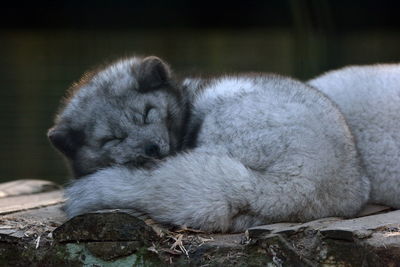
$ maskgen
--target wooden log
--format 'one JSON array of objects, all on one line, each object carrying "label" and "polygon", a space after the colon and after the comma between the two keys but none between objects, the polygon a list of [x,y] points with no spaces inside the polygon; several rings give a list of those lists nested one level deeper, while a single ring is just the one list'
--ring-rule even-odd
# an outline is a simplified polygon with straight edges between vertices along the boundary
[{"label": "wooden log", "polygon": [[49,192],[33,194],[28,195],[14,196],[0,199],[0,214],[6,214],[14,212],[53,205],[61,203],[64,201],[63,193],[62,189],[61,190]]},{"label": "wooden log", "polygon": [[[8,195],[0,199],[0,265],[11,266],[50,266],[61,265],[80,266],[84,265],[159,266],[169,264],[199,266],[318,266],[322,265],[333,266],[396,266],[400,261],[400,211],[387,212],[388,207],[370,206],[357,218],[350,219],[334,218],[326,218],[304,223],[280,223],[251,228],[245,233],[216,234],[187,229],[166,228],[147,219],[138,212],[121,210],[103,211],[78,216],[68,221],[62,210],[62,190],[43,192],[38,182],[33,183],[39,186],[25,186],[31,182],[22,181],[0,185]],[[21,188],[16,191],[9,188]]]},{"label": "wooden log", "polygon": [[47,192],[56,190],[60,190],[61,188],[60,186],[50,181],[39,180],[29,179],[20,180],[12,181],[0,184],[0,198],[4,198],[6,197],[24,195],[38,193],[43,192]]}]

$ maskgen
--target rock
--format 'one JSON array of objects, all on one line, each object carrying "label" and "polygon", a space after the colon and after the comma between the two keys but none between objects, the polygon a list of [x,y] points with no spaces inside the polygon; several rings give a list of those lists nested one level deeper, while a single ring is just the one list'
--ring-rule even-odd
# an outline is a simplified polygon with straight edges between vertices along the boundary
[{"label": "rock", "polygon": [[385,213],[359,218],[345,220],[337,218],[326,218],[302,224],[277,224],[255,227],[248,230],[247,236],[259,243],[262,240],[268,240],[278,235],[282,237],[285,241],[280,243],[288,244],[285,250],[292,250],[303,259],[307,260],[308,264],[315,265],[352,266],[360,266],[367,263],[372,266],[391,266],[390,264],[398,263],[400,259],[400,211],[392,211],[394,212]]},{"label": "rock", "polygon": [[0,198],[0,207],[9,208],[6,204],[16,199],[20,202],[5,214],[0,214],[0,261],[2,265],[15,266],[62,266],[66,265],[77,266],[161,266],[169,264],[180,265],[205,266],[398,266],[400,259],[400,211],[383,212],[389,209],[380,207],[373,207],[362,213],[363,217],[351,219],[325,218],[305,223],[280,223],[249,228],[245,233],[223,234],[214,234],[188,229],[168,229],[147,218],[139,212],[128,210],[110,210],[81,215],[67,221],[62,209],[62,191],[43,192],[34,190],[30,193],[24,189],[18,192],[25,194]]},{"label": "rock", "polygon": [[126,256],[128,256],[137,252],[139,248],[143,246],[143,243],[140,241],[127,241],[123,242],[107,241],[103,242],[90,242],[86,244],[86,247],[90,253],[94,256],[107,261]]},{"label": "rock", "polygon": [[72,242],[115,241],[137,241],[141,244],[151,245],[151,242],[157,240],[157,236],[153,229],[141,220],[126,213],[120,212],[116,212],[102,213],[91,213],[78,216],[71,219],[56,229],[53,233],[55,240],[59,242]]}]

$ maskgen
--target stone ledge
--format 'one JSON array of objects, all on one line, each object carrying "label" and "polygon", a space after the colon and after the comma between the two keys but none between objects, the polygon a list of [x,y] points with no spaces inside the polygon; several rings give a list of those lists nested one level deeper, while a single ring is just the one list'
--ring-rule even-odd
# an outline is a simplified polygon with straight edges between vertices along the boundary
[{"label": "stone ledge", "polygon": [[0,216],[0,265],[19,266],[48,266],[63,265],[80,266],[85,265],[108,266],[129,265],[152,266],[169,265],[214,266],[345,266],[396,266],[400,261],[400,211],[386,212],[388,208],[372,207],[364,215],[376,212],[385,212],[358,218],[344,220],[339,218],[326,218],[305,223],[281,223],[261,226],[248,229],[245,233],[225,234],[215,234],[205,233],[191,229],[169,229],[131,211],[116,210],[99,212],[82,215],[67,221],[62,210],[62,192],[57,190],[44,193],[37,189],[42,183],[35,184],[32,194],[27,191],[25,182],[16,184],[23,184],[25,188],[21,190],[7,189],[11,195],[2,199],[3,203],[20,196],[12,192],[22,192],[24,199],[30,200],[41,199],[45,196],[46,201],[38,203],[31,201],[29,209],[23,202],[22,210],[9,212]]}]

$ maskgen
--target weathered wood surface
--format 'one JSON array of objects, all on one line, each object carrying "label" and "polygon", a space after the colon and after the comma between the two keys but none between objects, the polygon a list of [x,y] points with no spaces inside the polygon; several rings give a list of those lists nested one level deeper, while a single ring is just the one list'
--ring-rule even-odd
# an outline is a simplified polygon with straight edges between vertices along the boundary
[{"label": "weathered wood surface", "polygon": [[30,195],[14,196],[0,199],[0,214],[5,214],[18,211],[25,210],[53,205],[63,202],[63,194],[61,190],[56,191],[40,193]]},{"label": "weathered wood surface", "polygon": [[60,186],[48,181],[29,179],[20,180],[12,181],[0,184],[0,198],[6,197],[26,195],[45,192],[59,190],[62,188]]},{"label": "weathered wood surface", "polygon": [[362,217],[345,220],[338,218],[326,218],[301,224],[291,223],[283,223],[254,227],[244,233],[228,234],[209,234],[190,229],[168,229],[135,212],[122,210],[104,211],[79,216],[67,221],[62,209],[62,193],[57,186],[47,182],[31,180],[0,184],[0,192],[5,192],[0,200],[0,240],[0,266],[127,266],[138,265],[142,266],[179,265],[210,266],[368,266],[400,266],[400,211],[391,211],[387,207],[377,206],[370,206],[361,213]]}]

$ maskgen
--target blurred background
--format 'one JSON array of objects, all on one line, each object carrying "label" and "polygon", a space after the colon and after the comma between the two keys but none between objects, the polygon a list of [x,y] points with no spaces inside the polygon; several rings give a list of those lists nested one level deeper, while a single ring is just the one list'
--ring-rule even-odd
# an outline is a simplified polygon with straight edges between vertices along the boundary
[{"label": "blurred background", "polygon": [[46,138],[46,130],[52,126],[54,115],[67,88],[87,70],[97,65],[122,56],[135,54],[160,56],[170,63],[176,72],[182,74],[239,72],[252,71],[275,72],[307,80],[325,71],[351,64],[365,64],[400,61],[400,1],[373,0],[355,1],[333,0],[257,0],[221,2],[213,1],[156,0],[148,1],[70,1],[35,2],[35,7],[19,1],[14,4],[1,4],[0,17],[0,182],[23,178],[49,179],[62,184],[68,180],[69,174],[61,156],[53,150]]}]

